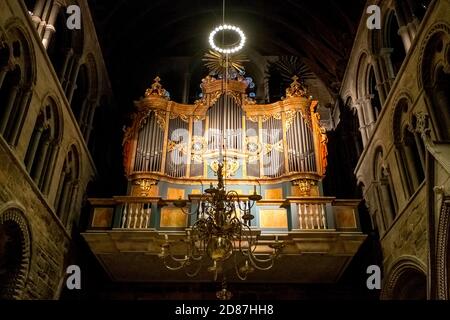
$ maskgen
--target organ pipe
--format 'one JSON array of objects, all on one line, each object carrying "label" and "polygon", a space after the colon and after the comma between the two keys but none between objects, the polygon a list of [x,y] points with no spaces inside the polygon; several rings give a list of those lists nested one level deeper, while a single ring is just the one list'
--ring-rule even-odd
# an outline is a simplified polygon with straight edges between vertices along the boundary
[{"label": "organ pipe", "polygon": [[[218,99],[217,90],[203,91],[204,95],[199,104],[191,105],[180,105],[172,101],[168,102],[162,94],[157,84],[138,104],[140,109],[132,131],[132,143],[127,145],[130,154],[127,167],[129,171],[144,172],[159,172],[175,178],[208,176],[208,167],[217,155],[218,151],[229,151],[239,162],[243,159],[249,160],[241,163],[243,176],[276,178],[289,173],[323,173],[321,157],[327,152],[322,142],[327,140],[321,136],[320,125],[313,112],[314,106],[308,98],[297,95],[295,86],[291,86],[291,90],[284,100],[273,104],[266,108],[262,105],[249,103],[245,96],[245,90],[239,91],[229,87],[231,94],[222,93]],[[177,130],[185,130],[185,133],[172,136]],[[202,144],[194,149],[192,143],[195,141]],[[211,80],[207,80],[201,85],[208,86]],[[154,99],[161,99],[152,106]],[[292,97],[301,97],[293,101]]]}]

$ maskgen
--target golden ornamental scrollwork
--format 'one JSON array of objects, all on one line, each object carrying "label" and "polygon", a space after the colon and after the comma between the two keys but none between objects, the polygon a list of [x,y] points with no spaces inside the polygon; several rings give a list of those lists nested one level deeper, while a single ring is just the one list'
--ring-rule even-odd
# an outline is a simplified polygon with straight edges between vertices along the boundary
[{"label": "golden ornamental scrollwork", "polygon": [[166,112],[157,110],[154,111],[157,123],[162,130],[164,131],[166,126]]},{"label": "golden ornamental scrollwork", "polygon": [[257,115],[253,115],[255,116],[246,116],[246,119],[252,122],[257,123],[259,120],[259,116]]},{"label": "golden ornamental scrollwork", "polygon": [[167,147],[167,151],[169,152],[178,151],[185,155],[187,154],[187,143],[180,143],[175,141],[169,140]]},{"label": "golden ornamental scrollwork", "polygon": [[[225,178],[226,177],[230,177],[234,176],[237,172],[240,166],[239,162],[235,159],[229,158],[225,158],[223,161],[223,165],[222,172]],[[221,162],[219,160],[215,160],[210,163],[210,168],[216,173],[217,173],[220,167]]]},{"label": "golden ornamental scrollwork", "polygon": [[169,119],[172,120],[179,118],[184,122],[187,123],[189,123],[189,115],[182,114],[171,112],[169,116]]},{"label": "golden ornamental scrollwork", "polygon": [[297,112],[296,110],[289,110],[285,112],[285,125],[286,131],[289,130],[293,123],[296,116]]},{"label": "golden ornamental scrollwork", "polygon": [[313,133],[317,136],[318,146],[318,151],[320,164],[320,168],[318,168],[320,174],[324,175],[326,172],[327,164],[328,164],[327,160],[328,152],[327,146],[328,140],[325,127],[321,126],[320,121],[320,114],[316,112],[313,113],[315,105],[311,105],[311,114],[313,112],[312,120]]},{"label": "golden ornamental scrollwork", "polygon": [[169,100],[169,97],[167,96],[167,92],[162,86],[160,82],[162,80],[157,76],[154,80],[154,82],[151,87],[152,88],[148,88],[145,92],[145,97],[156,96],[166,98],[164,99]]},{"label": "golden ornamental scrollwork", "polygon": [[192,139],[192,145],[191,149],[193,154],[200,155],[204,153],[207,148],[207,142],[205,137],[203,136],[193,136]]},{"label": "golden ornamental scrollwork", "polygon": [[299,97],[308,97],[306,88],[302,83],[298,82],[299,78],[297,76],[293,76],[292,78],[293,82],[291,83],[290,87],[286,89],[286,98]]},{"label": "golden ornamental scrollwork", "polygon": [[247,95],[244,95],[243,98],[243,104],[246,105],[252,105],[256,104],[256,103],[255,99],[252,98]]},{"label": "golden ornamental scrollwork", "polygon": [[283,140],[281,140],[274,144],[264,143],[264,154],[267,154],[273,151],[274,150],[280,153],[284,152],[283,151]]}]

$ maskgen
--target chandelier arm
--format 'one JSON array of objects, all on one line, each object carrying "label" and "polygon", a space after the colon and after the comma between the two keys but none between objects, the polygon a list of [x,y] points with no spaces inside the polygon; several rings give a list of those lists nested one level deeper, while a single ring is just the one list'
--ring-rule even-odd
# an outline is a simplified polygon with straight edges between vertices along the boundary
[{"label": "chandelier arm", "polygon": [[[272,262],[266,267],[259,266],[257,263],[258,262],[263,263],[259,261],[258,261],[254,255],[252,253],[250,256],[249,254],[249,259],[252,266],[259,270],[264,271],[270,270],[273,267],[274,263],[274,259],[272,258],[268,260],[268,261]],[[254,260],[255,258],[255,262]]]},{"label": "chandelier arm", "polygon": [[237,254],[235,254],[234,257],[234,262],[235,270],[236,274],[240,280],[245,281],[247,278],[248,272],[244,273],[244,275],[241,275],[240,271],[239,271],[237,259]]},{"label": "chandelier arm", "polygon": [[198,266],[194,272],[193,273],[189,273],[189,272],[186,268],[185,273],[187,276],[192,278],[197,276],[199,273],[203,264],[203,260],[201,260],[203,259],[199,260]]},{"label": "chandelier arm", "polygon": [[[166,268],[172,271],[177,271],[182,269],[183,267],[184,269],[185,264],[180,262],[178,262],[179,264],[179,266],[173,267],[168,264],[166,259],[168,258],[166,257],[164,257],[163,260],[163,262]],[[171,256],[172,261],[174,261]]]}]

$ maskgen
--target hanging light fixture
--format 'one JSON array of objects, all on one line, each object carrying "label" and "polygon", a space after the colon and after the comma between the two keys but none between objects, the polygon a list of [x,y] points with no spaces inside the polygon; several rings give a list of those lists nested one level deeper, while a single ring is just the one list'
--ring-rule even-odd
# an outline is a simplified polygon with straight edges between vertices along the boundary
[{"label": "hanging light fixture", "polygon": [[[241,280],[247,279],[248,274],[256,270],[270,270],[284,245],[275,236],[275,242],[269,245],[271,252],[257,253],[259,231],[251,229],[251,221],[255,218],[250,212],[257,202],[263,198],[257,192],[255,185],[252,195],[243,196],[233,190],[227,191],[223,178],[227,176],[226,155],[226,150],[223,143],[219,155],[217,170],[217,186],[210,185],[199,198],[197,203],[190,202],[191,212],[188,208],[188,201],[180,199],[173,202],[174,206],[180,209],[187,215],[194,217],[195,221],[192,226],[186,229],[186,236],[180,249],[179,242],[170,241],[167,233],[159,255],[168,270],[184,270],[189,277],[194,277],[198,275],[204,262],[209,263],[208,271],[213,273],[216,281],[219,274],[223,273],[225,263],[234,257],[233,262],[236,275]],[[227,92],[229,65],[229,55],[234,54],[242,49],[246,41],[245,33],[238,27],[225,24],[225,14],[223,13],[223,23],[210,33],[209,40],[212,49],[225,56],[225,68],[223,68],[223,92]],[[218,46],[215,41],[217,33],[231,31],[239,34],[239,40],[236,44]],[[217,292],[217,299],[230,299],[231,294],[226,287],[226,277],[224,273],[222,281],[222,290]],[[223,0],[223,12],[225,11],[225,0]],[[221,153],[225,151],[225,157]],[[224,38],[222,33],[222,42]]]},{"label": "hanging light fixture", "polygon": [[207,271],[214,272],[214,280],[223,270],[223,265],[234,253],[235,272],[239,279],[245,280],[248,274],[256,270],[268,270],[273,267],[275,261],[284,245],[276,238],[275,243],[271,244],[272,253],[259,258],[254,251],[258,245],[258,234],[250,228],[251,222],[254,218],[250,211],[262,197],[256,191],[255,185],[253,194],[243,197],[233,190],[227,191],[224,184],[223,173],[223,164],[221,163],[218,168],[217,175],[218,182],[216,186],[211,185],[201,196],[196,209],[190,212],[186,209],[188,201],[182,199],[174,201],[174,206],[181,209],[186,215],[196,216],[196,221],[190,228],[186,229],[186,236],[184,240],[185,250],[182,255],[172,254],[172,246],[167,235],[161,249],[160,257],[168,269],[173,270],[185,269],[187,275],[191,277],[197,276],[201,269],[202,263],[209,260],[211,264]]}]

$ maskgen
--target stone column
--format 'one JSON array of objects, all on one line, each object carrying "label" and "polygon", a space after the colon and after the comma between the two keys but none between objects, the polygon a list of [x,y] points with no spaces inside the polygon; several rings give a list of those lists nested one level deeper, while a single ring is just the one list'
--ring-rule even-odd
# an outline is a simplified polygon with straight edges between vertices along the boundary
[{"label": "stone column", "polygon": [[76,60],[74,56],[72,55],[69,59],[69,60],[66,72],[64,74],[64,82],[63,87],[65,94],[66,92],[66,98],[71,84],[71,77],[75,67],[76,67]]},{"label": "stone column", "polygon": [[15,103],[17,95],[20,89],[18,85],[14,85],[11,89],[9,96],[8,102],[7,102],[3,116],[1,120],[0,127],[0,134],[4,135],[10,118],[11,117],[11,113]]},{"label": "stone column", "polygon": [[66,73],[69,65],[70,59],[73,55],[73,53],[74,53],[72,48],[68,48],[66,53],[63,65],[59,75],[58,75],[60,79],[60,82],[64,90],[64,87],[66,81],[67,81],[66,77]]},{"label": "stone column", "polygon": [[399,27],[398,33],[401,37],[404,45],[405,51],[408,52],[411,45],[411,38],[409,32],[407,25],[406,27],[407,22],[403,8],[404,0],[396,0],[394,1],[395,11]]},{"label": "stone column", "polygon": [[10,139],[12,145],[16,145],[16,140],[21,128],[23,121],[24,117],[26,117],[27,113],[27,108],[29,104],[32,97],[33,90],[30,86],[24,90],[24,93],[21,99],[20,104],[18,110],[18,119],[13,125],[12,131]]},{"label": "stone column", "polygon": [[408,168],[409,174],[410,178],[411,176],[411,181],[413,185],[413,192],[417,189],[420,183],[420,182],[417,175],[418,169],[414,160],[414,156],[412,148],[408,145],[404,145],[404,149],[406,157],[406,164]]},{"label": "stone column", "polygon": [[392,207],[390,189],[389,183],[387,178],[382,178],[380,181],[381,201],[380,203],[382,207],[382,210],[385,214],[386,221],[389,227],[392,223],[395,215]]},{"label": "stone column", "polygon": [[70,82],[68,85],[68,88],[67,99],[69,103],[70,104],[71,104],[74,92],[76,88],[76,83],[78,76],[79,71],[81,66],[77,58],[75,62],[74,60],[74,70],[72,70],[72,72]]},{"label": "stone column", "polygon": [[414,14],[414,10],[416,7],[416,2],[418,1],[411,0],[407,0],[405,4],[404,2],[405,13],[407,16],[407,26],[410,34],[411,40],[412,42],[415,38],[417,33],[417,29],[419,24],[419,22],[417,18]]},{"label": "stone column", "polygon": [[65,164],[63,164],[63,167],[61,171],[60,177],[56,194],[54,204],[55,213],[60,217],[60,203],[62,202],[63,190],[64,185],[65,181],[66,174],[66,170],[64,167]]},{"label": "stone column", "polygon": [[10,69],[6,66],[5,66],[0,69],[0,88],[2,87],[4,80],[9,70]]},{"label": "stone column", "polygon": [[51,142],[47,139],[46,139],[43,144],[42,148],[39,151],[37,163],[35,169],[32,173],[32,177],[35,182],[39,185],[39,183],[43,170],[44,166],[46,163],[47,153],[49,149],[50,143]]},{"label": "stone column", "polygon": [[[45,48],[47,49],[50,42],[52,36],[55,32],[56,31],[54,25],[61,6],[61,4],[57,1],[56,0],[53,4],[49,18],[46,27],[45,25],[45,30],[42,42]],[[62,32],[62,30],[59,31]]]},{"label": "stone column", "polygon": [[370,136],[373,131],[375,124],[376,121],[373,108],[372,105],[371,100],[373,97],[373,95],[369,95],[364,99],[363,100],[363,104],[364,117],[366,121],[366,128],[368,137]]},{"label": "stone column", "polygon": [[380,70],[380,59],[377,55],[372,57],[373,61],[373,65],[376,83],[376,87],[379,95],[381,104],[383,105],[386,99],[387,94],[384,90],[384,88],[383,84],[385,79],[384,79],[382,74]]},{"label": "stone column", "polygon": [[93,123],[95,114],[97,107],[93,104],[88,118],[86,127],[85,140],[87,144],[89,143],[90,135],[92,131],[93,127]]},{"label": "stone column", "polygon": [[32,141],[30,141],[29,146],[30,150],[27,154],[27,158],[26,160],[27,162],[26,167],[27,165],[27,170],[30,174],[34,160],[38,146],[39,146],[40,140],[44,130],[43,126],[38,127],[40,128],[34,130],[32,137]]},{"label": "stone column", "polygon": [[385,78],[385,88],[387,93],[389,92],[395,79],[395,72],[392,64],[391,55],[393,51],[393,49],[389,48],[383,48],[381,49],[380,50],[380,56],[381,56],[384,63],[386,73]]},{"label": "stone column", "polygon": [[43,10],[45,2],[45,0],[37,0],[33,12],[32,20],[36,28],[38,27],[41,21],[41,17]]},{"label": "stone column", "polygon": [[359,130],[361,134],[363,145],[364,148],[367,144],[368,137],[367,136],[366,130],[364,117],[362,107],[358,102],[355,106],[357,113],[359,124]]},{"label": "stone column", "polygon": [[70,183],[69,191],[67,195],[67,198],[68,202],[66,205],[67,209],[65,210],[64,215],[62,221],[65,227],[67,228],[69,224],[72,213],[74,211],[75,203],[79,187],[79,183],[78,181],[74,181]]},{"label": "stone column", "polygon": [[62,188],[60,204],[58,210],[58,216],[59,216],[62,223],[64,224],[64,220],[66,215],[67,215],[67,208],[66,210],[68,197],[70,193],[70,184],[71,182],[66,179],[67,175],[67,173],[66,172],[64,179],[63,187]]},{"label": "stone column", "polygon": [[44,180],[43,185],[42,191],[44,194],[48,194],[50,187],[51,183],[53,179],[57,156],[59,154],[59,150],[60,148],[57,142],[53,140],[51,147],[52,152],[51,157],[49,160],[49,170],[47,170],[46,176]]}]

